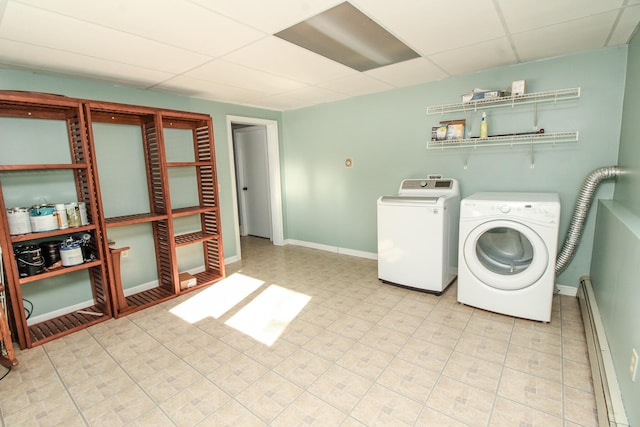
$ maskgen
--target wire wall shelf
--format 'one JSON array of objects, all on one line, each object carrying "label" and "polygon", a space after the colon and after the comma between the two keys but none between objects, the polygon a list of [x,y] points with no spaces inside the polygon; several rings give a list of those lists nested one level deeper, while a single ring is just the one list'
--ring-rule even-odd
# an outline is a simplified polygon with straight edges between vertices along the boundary
[{"label": "wire wall shelf", "polygon": [[538,134],[505,136],[482,138],[471,138],[454,140],[434,141],[429,141],[427,147],[430,150],[440,150],[460,148],[479,148],[503,146],[512,146],[546,144],[553,144],[578,142],[579,138],[579,131],[572,131],[570,132],[546,133]]},{"label": "wire wall shelf", "polygon": [[427,115],[441,114],[464,111],[474,111],[491,108],[509,106],[513,107],[521,105],[543,103],[552,103],[580,98],[581,92],[581,87],[573,88],[525,94],[517,96],[510,96],[466,102],[462,103],[446,104],[427,107]]}]

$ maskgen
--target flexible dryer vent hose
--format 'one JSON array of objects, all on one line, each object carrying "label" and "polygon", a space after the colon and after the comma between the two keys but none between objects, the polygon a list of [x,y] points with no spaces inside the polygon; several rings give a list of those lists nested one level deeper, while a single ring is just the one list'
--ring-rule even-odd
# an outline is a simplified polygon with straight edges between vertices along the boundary
[{"label": "flexible dryer vent hose", "polygon": [[563,246],[558,254],[556,259],[555,270],[556,276],[564,271],[574,256],[578,245],[582,236],[584,226],[595,192],[602,180],[617,179],[623,172],[622,168],[615,166],[597,168],[591,172],[584,181],[576,202],[567,232]]}]

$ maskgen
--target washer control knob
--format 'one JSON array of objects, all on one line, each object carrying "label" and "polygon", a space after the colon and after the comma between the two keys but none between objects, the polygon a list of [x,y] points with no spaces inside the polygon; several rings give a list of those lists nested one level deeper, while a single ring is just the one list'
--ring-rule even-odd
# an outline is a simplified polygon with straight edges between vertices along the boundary
[{"label": "washer control knob", "polygon": [[512,208],[508,205],[504,205],[500,206],[500,211],[503,213],[509,213],[511,209]]},{"label": "washer control knob", "polygon": [[420,187],[426,187],[427,185],[427,181],[423,181],[425,180],[421,181],[420,182]]}]

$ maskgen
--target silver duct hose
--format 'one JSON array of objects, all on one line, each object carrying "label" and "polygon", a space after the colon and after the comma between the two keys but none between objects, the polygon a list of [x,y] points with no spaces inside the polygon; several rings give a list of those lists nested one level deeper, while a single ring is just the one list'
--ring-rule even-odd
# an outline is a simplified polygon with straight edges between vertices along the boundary
[{"label": "silver duct hose", "polygon": [[563,272],[575,254],[576,249],[581,239],[585,222],[596,190],[602,180],[616,179],[623,173],[622,169],[616,166],[610,166],[608,167],[603,167],[593,170],[586,178],[579,193],[565,238],[563,246],[556,258],[555,270],[556,276]]}]

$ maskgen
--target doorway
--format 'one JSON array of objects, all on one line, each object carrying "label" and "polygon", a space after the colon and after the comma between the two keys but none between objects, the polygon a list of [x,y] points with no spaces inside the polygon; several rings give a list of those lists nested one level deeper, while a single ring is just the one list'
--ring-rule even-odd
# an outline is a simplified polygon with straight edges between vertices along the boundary
[{"label": "doorway", "polygon": [[266,127],[262,125],[252,126],[232,124],[236,174],[236,192],[238,196],[239,226],[241,236],[251,235],[257,237],[272,239],[270,198],[270,190],[268,182],[268,165]]},{"label": "doorway", "polygon": [[[278,137],[278,121],[236,116],[227,116],[227,128],[231,171],[234,220],[234,228],[238,260],[241,259],[240,233],[258,235],[265,231],[254,231],[260,229],[269,231],[273,245],[283,246],[283,224]],[[249,197],[249,204],[247,204],[247,196],[255,196],[253,201],[264,207],[257,210],[266,209],[266,213],[255,215],[256,211],[251,205],[253,198]],[[236,151],[237,145],[235,133],[241,138],[240,149]],[[262,183],[257,182],[259,175],[266,186],[260,187]],[[264,171],[255,175],[256,166]],[[243,213],[248,208],[252,211]]]}]

